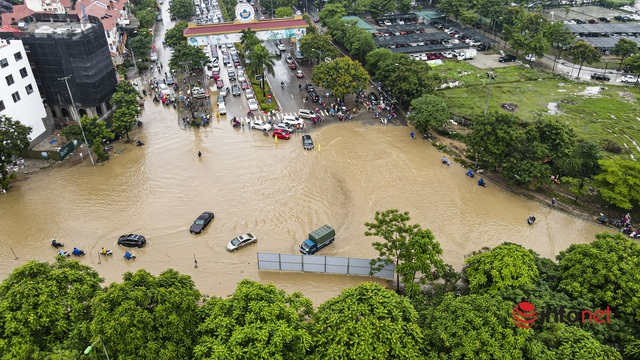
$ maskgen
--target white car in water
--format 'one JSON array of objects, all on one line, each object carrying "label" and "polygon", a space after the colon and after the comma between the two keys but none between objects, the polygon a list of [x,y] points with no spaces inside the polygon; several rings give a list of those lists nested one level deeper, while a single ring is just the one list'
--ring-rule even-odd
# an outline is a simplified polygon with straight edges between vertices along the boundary
[{"label": "white car in water", "polygon": [[265,130],[269,131],[272,127],[270,124],[266,123],[263,121],[256,121],[251,123],[251,127],[252,129]]},{"label": "white car in water", "polygon": [[257,111],[259,108],[258,102],[255,99],[251,98],[253,99],[248,99],[249,110],[250,109],[252,111]]},{"label": "white car in water", "polygon": [[227,251],[231,251],[229,252],[235,251],[242,247],[257,243],[257,239],[254,235],[250,233],[246,233],[235,238],[228,243],[226,247]]}]

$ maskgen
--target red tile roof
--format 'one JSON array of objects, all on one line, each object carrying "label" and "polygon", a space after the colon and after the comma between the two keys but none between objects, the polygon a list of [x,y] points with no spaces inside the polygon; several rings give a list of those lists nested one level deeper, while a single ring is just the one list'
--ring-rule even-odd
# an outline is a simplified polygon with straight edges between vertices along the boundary
[{"label": "red tile roof", "polygon": [[[36,13],[25,5],[13,5],[13,11],[9,13],[2,13],[2,25],[12,25],[16,23],[30,15]],[[50,13],[53,11],[46,11]]]},{"label": "red tile roof", "polygon": [[[76,14],[80,17],[82,17],[82,5],[84,5],[86,15],[94,16],[100,19],[103,25],[104,31],[110,31],[116,27],[116,22],[120,15],[118,8],[122,8],[123,3],[94,0],[85,0],[76,2],[75,10],[69,10],[69,13]],[[105,17],[106,14],[111,14],[111,17]],[[106,9],[108,5],[110,8]]]},{"label": "red tile roof", "polygon": [[189,24],[189,27],[185,29],[183,34],[186,37],[222,34],[229,33],[237,33],[250,27],[253,31],[277,30],[281,29],[306,27],[309,25],[302,19],[278,19],[274,20],[269,20],[257,21],[249,23],[227,23],[221,24],[201,25]]}]

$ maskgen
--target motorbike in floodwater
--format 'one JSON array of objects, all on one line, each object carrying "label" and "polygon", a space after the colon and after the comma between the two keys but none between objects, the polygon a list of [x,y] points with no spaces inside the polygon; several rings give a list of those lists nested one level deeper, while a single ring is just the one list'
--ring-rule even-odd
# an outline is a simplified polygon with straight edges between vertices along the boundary
[{"label": "motorbike in floodwater", "polygon": [[52,239],[51,244],[51,246],[57,249],[57,248],[64,247],[64,244],[56,241],[55,239]]},{"label": "motorbike in floodwater", "polygon": [[536,219],[536,217],[534,216],[529,216],[527,220],[527,221],[529,225],[533,225],[535,223]]}]

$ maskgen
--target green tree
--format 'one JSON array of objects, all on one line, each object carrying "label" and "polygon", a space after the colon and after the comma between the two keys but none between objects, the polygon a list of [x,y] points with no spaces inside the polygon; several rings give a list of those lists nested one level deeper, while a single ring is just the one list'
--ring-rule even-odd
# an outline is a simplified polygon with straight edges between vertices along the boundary
[{"label": "green tree", "polygon": [[252,73],[261,76],[261,88],[263,91],[263,96],[267,96],[264,93],[265,89],[264,85],[265,71],[270,74],[274,76],[274,57],[263,44],[257,44],[250,49],[248,57],[250,61],[248,67]]},{"label": "green tree", "polygon": [[116,91],[110,101],[115,109],[112,116],[112,121],[114,132],[120,134],[124,133],[129,140],[129,133],[137,124],[137,120],[136,116],[140,113],[138,109],[138,95],[137,91],[129,81],[122,81],[116,87]]},{"label": "green tree", "polygon": [[401,104],[407,104],[425,94],[434,94],[438,76],[432,71],[430,66],[424,62],[412,60],[407,54],[395,54],[385,61],[379,64],[377,69],[374,73],[374,80],[382,82],[385,86]]},{"label": "green tree", "polygon": [[188,26],[188,21],[178,21],[173,27],[166,31],[164,39],[165,45],[171,48],[174,48],[180,44],[185,44],[187,40],[184,35],[184,31]]},{"label": "green tree", "polygon": [[127,47],[132,51],[137,59],[147,59],[151,49],[151,37],[140,34],[136,36],[128,39],[127,43]]},{"label": "green tree", "polygon": [[327,35],[315,33],[317,34],[307,34],[301,38],[299,44],[301,52],[305,60],[311,62],[312,59],[317,59],[321,57],[329,57],[332,59],[336,59],[341,54],[331,42],[331,38]]},{"label": "green tree", "polygon": [[397,11],[404,14],[410,12],[412,7],[412,0],[398,0],[397,5]]},{"label": "green tree", "polygon": [[[569,189],[576,195],[575,201],[577,201],[579,196],[586,194],[585,184],[586,180],[600,173],[600,166],[598,162],[602,157],[602,153],[599,145],[591,141],[583,140],[578,142],[570,156],[562,158],[556,159],[556,167],[560,170],[562,174],[567,175],[563,178],[563,182],[568,182],[575,186]],[[569,180],[576,177],[576,181]]]},{"label": "green tree", "polygon": [[627,57],[631,56],[636,53],[638,53],[638,44],[634,41],[625,38],[621,38],[616,44],[612,50],[612,53],[620,57],[620,69],[624,61]]},{"label": "green tree", "polygon": [[173,0],[169,8],[169,11],[171,15],[179,20],[188,21],[196,15],[195,11],[194,2],[191,0]]},{"label": "green tree", "polygon": [[369,52],[373,51],[376,47],[374,40],[370,33],[366,30],[357,26],[355,22],[350,22],[344,39],[341,43],[349,52],[354,59],[363,62]]},{"label": "green tree", "polygon": [[108,156],[103,152],[103,141],[115,138],[114,135],[106,126],[105,121],[98,121],[98,116],[88,117],[86,115],[81,118],[82,130],[77,123],[69,125],[62,130],[62,135],[69,140],[75,140],[81,143],[84,142],[84,138],[82,134],[83,129],[87,142],[100,161],[108,160]]},{"label": "green tree", "polygon": [[79,350],[85,348],[89,342],[88,326],[92,318],[90,304],[91,299],[100,291],[100,284],[103,280],[93,268],[60,257],[53,263],[31,261],[15,269],[0,285],[0,353],[3,359],[80,359]]},{"label": "green tree", "polygon": [[[525,50],[527,54],[534,54],[537,58],[542,58],[545,53],[549,50],[550,46],[548,42],[542,33],[538,33],[527,41]],[[531,60],[528,61],[531,63]]]},{"label": "green tree", "polygon": [[372,19],[377,20],[382,17],[386,13],[390,13],[394,12],[396,8],[396,4],[394,0],[371,0],[369,4],[369,9]]},{"label": "green tree", "polygon": [[594,359],[613,360],[622,359],[621,355],[613,348],[609,346],[601,344],[593,335],[586,331],[576,327],[566,325],[562,323],[552,323],[549,328],[535,335],[544,345],[543,352],[540,359],[550,360],[557,359]]},{"label": "green tree", "polygon": [[636,85],[640,79],[640,53],[639,53],[625,59],[624,64],[631,72],[635,73],[638,80],[636,80]]},{"label": "green tree", "polygon": [[0,115],[0,139],[3,139],[0,143],[0,188],[4,189],[8,189],[10,180],[15,179],[15,174],[9,174],[8,165],[13,162],[13,157],[17,156],[23,151],[29,148],[30,144],[29,135],[32,131],[31,127],[22,125],[19,121],[15,120],[5,115]]},{"label": "green tree", "polygon": [[404,285],[407,293],[414,296],[420,293],[420,286],[432,281],[445,272],[446,267],[442,259],[442,249],[430,230],[424,230],[417,224],[408,224],[410,217],[408,212],[400,213],[398,209],[391,209],[382,212],[376,211],[375,222],[365,222],[368,231],[364,231],[366,236],[374,236],[382,238],[383,242],[377,241],[372,244],[378,253],[378,257],[372,260],[373,271],[379,271],[389,264],[395,264],[396,278],[396,291],[400,291],[400,281]]},{"label": "green tree", "polygon": [[345,8],[342,4],[326,4],[323,8],[318,14],[320,20],[324,26],[328,26],[331,21],[337,21],[342,17],[347,15],[347,12]]},{"label": "green tree", "polygon": [[123,283],[111,283],[105,291],[96,296],[92,303],[94,317],[91,323],[91,332],[103,340],[109,354],[117,359],[190,359],[197,340],[195,334],[200,321],[197,304],[201,297],[191,278],[170,269],[163,272],[156,278],[145,270],[139,270],[135,273],[127,272],[123,275]]},{"label": "green tree", "polygon": [[439,306],[429,308],[421,314],[421,322],[424,335],[426,351],[431,354],[433,358],[454,360],[461,359],[516,359],[537,358],[532,354],[531,343],[533,335],[533,330],[517,328],[512,322],[511,313],[514,305],[497,297],[490,297],[486,295],[472,295],[456,297],[452,294],[447,294]]},{"label": "green tree", "polygon": [[257,32],[248,27],[249,28],[241,30],[241,40],[240,38],[241,43],[245,49],[251,49],[256,45],[260,44],[261,42],[257,37]]},{"label": "green tree", "polygon": [[[281,8],[290,8],[298,3],[294,0],[274,0],[272,1],[264,1],[259,4],[270,14],[273,14],[276,9]],[[235,7],[236,2],[234,1],[233,3]]]},{"label": "green tree", "polygon": [[601,56],[600,51],[584,41],[579,41],[574,44],[572,49],[570,50],[569,55],[573,62],[576,62],[580,64],[579,70],[576,78],[580,76],[581,69],[584,63],[591,64],[596,62],[600,60]]},{"label": "green tree", "polygon": [[555,70],[555,66],[558,58],[561,57],[563,50],[570,48],[575,41],[576,37],[575,36],[562,21],[558,21],[554,22],[550,22],[543,31],[545,37],[548,43],[552,46],[558,49],[557,55],[554,55],[554,59],[553,70]]},{"label": "green tree", "polygon": [[293,15],[293,11],[291,7],[282,7],[275,9],[275,18],[283,18],[292,17]]},{"label": "green tree", "polygon": [[529,288],[533,286],[538,279],[539,275],[536,265],[534,256],[530,251],[519,245],[510,243],[505,243],[492,249],[477,253],[465,259],[465,266],[463,270],[463,280],[468,282],[471,293],[482,294],[494,294],[504,289],[523,288]]},{"label": "green tree", "polygon": [[391,50],[384,48],[379,48],[374,50],[368,54],[365,59],[365,68],[372,76],[372,77],[376,78],[376,75],[375,75],[379,68],[381,68],[384,63],[389,62],[394,62],[394,54]]},{"label": "green tree", "polygon": [[409,123],[416,127],[417,130],[424,134],[428,134],[432,130],[440,129],[450,118],[450,114],[447,106],[444,100],[439,96],[427,94],[415,99],[411,103],[411,112],[407,117]]},{"label": "green tree", "polygon": [[595,179],[599,184],[599,192],[601,197],[608,203],[616,206],[622,209],[631,210],[636,203],[640,202],[640,177],[637,176],[640,174],[640,164],[636,161],[619,158],[615,158],[610,160],[600,160],[599,163],[602,169],[602,173],[598,174]]},{"label": "green tree", "polygon": [[349,94],[356,93],[366,88],[369,76],[360,63],[352,60],[348,57],[341,57],[328,63],[325,62],[313,68],[313,79],[316,84],[320,84],[327,89],[331,90],[337,98],[343,98]]},{"label": "green tree", "polygon": [[489,112],[487,115],[479,117],[474,122],[473,130],[467,139],[467,144],[472,154],[477,154],[477,158],[487,161],[489,165],[495,169],[503,165],[510,155],[513,144],[520,143],[524,133],[520,130],[520,121],[515,115],[493,112]]},{"label": "green tree", "polygon": [[442,10],[446,15],[454,17],[457,20],[464,11],[468,9],[470,4],[468,2],[456,0],[441,0],[438,4],[438,8]]},{"label": "green tree", "polygon": [[423,334],[417,324],[418,314],[408,300],[374,283],[363,283],[356,287],[344,290],[340,295],[328,300],[319,307],[313,318],[310,329],[313,342],[312,346],[313,358],[318,359],[420,359]]},{"label": "green tree", "polygon": [[204,319],[198,326],[199,339],[194,351],[194,359],[259,359],[305,359],[312,342],[304,321],[313,313],[312,302],[299,293],[287,295],[272,284],[265,285],[249,280],[243,280],[238,285],[235,291],[228,299],[210,298],[200,310]]},{"label": "green tree", "polygon": [[174,52],[169,62],[170,69],[175,70],[185,70],[188,72],[195,71],[202,68],[203,64],[205,64],[208,59],[208,57],[199,47],[186,44],[187,43],[182,43],[173,48]]},{"label": "green tree", "polygon": [[139,21],[139,28],[143,29],[147,29],[153,27],[157,13],[152,7],[151,9],[146,9],[137,11],[135,15],[135,16]]},{"label": "green tree", "polygon": [[[640,298],[636,295],[640,293],[640,282],[636,279],[640,278],[640,245],[622,234],[601,233],[596,236],[596,240],[589,244],[573,244],[557,256],[560,276],[559,289],[572,297],[589,301],[593,304],[591,308],[606,310],[608,307],[613,314],[612,324],[607,324],[604,335],[608,341],[617,343],[620,348],[624,348],[625,343],[630,343],[629,336],[636,337],[640,327]],[[618,343],[622,339],[624,343]]]}]

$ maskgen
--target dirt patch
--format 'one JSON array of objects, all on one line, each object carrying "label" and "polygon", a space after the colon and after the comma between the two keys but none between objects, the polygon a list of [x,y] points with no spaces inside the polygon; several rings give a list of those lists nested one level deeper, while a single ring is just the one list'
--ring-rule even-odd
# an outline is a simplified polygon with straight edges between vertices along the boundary
[{"label": "dirt patch", "polygon": [[620,91],[619,90],[618,95],[621,100],[631,104],[635,102],[635,95],[631,93],[628,91]]},{"label": "dirt patch", "polygon": [[501,106],[503,109],[512,112],[514,112],[518,110],[518,106],[517,104],[507,103],[502,103]]}]

